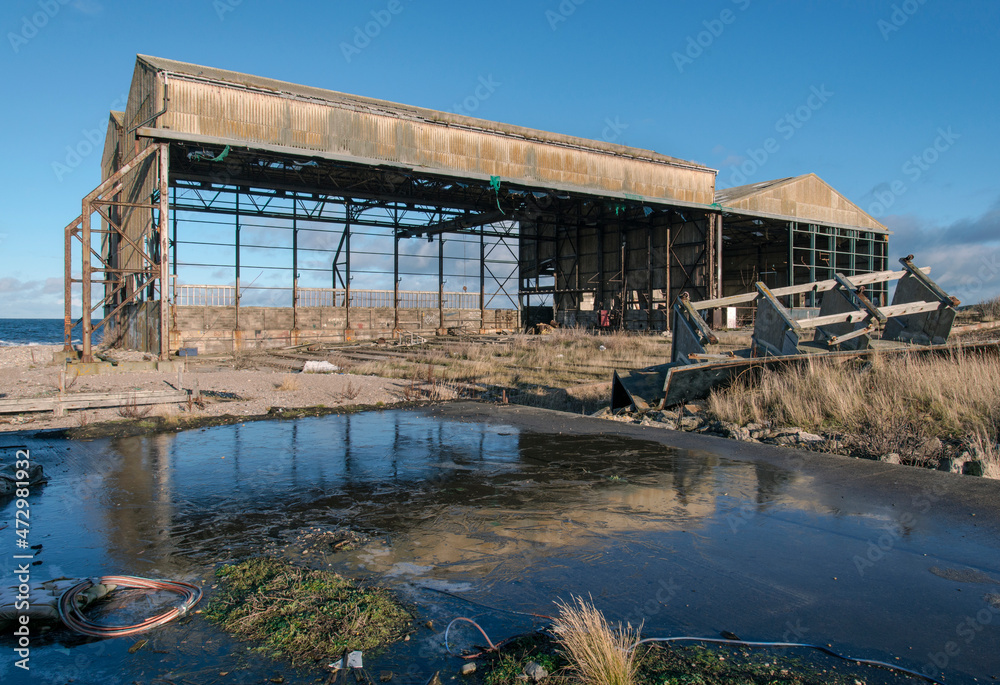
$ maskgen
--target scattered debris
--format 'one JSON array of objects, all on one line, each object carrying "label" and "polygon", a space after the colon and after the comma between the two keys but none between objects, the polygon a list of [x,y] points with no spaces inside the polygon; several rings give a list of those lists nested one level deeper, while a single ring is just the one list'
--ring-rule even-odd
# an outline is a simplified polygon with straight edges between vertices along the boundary
[{"label": "scattered debris", "polygon": [[340,371],[340,367],[324,360],[325,361],[306,361],[303,368],[303,373],[332,373]]},{"label": "scattered debris", "polygon": [[[358,669],[363,668],[363,653],[360,651],[351,651],[346,657],[347,661],[346,668],[351,669]],[[344,668],[344,657],[328,665],[331,668],[335,671],[338,671]]]}]

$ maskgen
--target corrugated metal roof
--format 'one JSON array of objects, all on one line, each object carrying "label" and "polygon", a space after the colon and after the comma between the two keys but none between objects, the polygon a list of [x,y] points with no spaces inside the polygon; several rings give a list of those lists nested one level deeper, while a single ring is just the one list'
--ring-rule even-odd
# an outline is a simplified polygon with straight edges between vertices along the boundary
[{"label": "corrugated metal roof", "polygon": [[462,116],[158,58],[138,56],[125,120],[132,126],[149,127],[173,139],[193,142],[212,138],[232,147],[260,150],[278,148],[319,157],[328,155],[365,166],[390,167],[459,178],[498,178],[517,187],[545,189],[579,187],[599,196],[641,198],[657,203],[708,206],[713,202],[716,171],[703,166],[644,150]]},{"label": "corrugated metal roof", "polygon": [[787,177],[780,179],[772,180],[751,184],[722,189],[716,189],[715,196],[715,202],[722,205],[756,194],[762,191],[803,177]]},{"label": "corrugated metal roof", "polygon": [[157,70],[175,74],[181,74],[210,81],[219,81],[264,93],[289,95],[334,106],[427,123],[450,126],[462,126],[504,136],[583,148],[624,156],[705,170],[712,170],[705,165],[668,156],[652,151],[497,122],[441,111],[423,108],[282,81],[248,74],[145,55],[137,55],[138,59]]},{"label": "corrugated metal roof", "polygon": [[886,233],[887,228],[816,175],[811,173],[800,176],[783,178],[719,190],[715,194],[715,202],[728,212],[733,213],[850,228]]}]

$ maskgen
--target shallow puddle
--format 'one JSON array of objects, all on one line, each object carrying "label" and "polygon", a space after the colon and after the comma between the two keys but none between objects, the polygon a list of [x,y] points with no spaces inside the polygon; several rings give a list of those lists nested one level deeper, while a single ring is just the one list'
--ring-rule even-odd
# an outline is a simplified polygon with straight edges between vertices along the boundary
[{"label": "shallow puddle", "polygon": [[[943,494],[926,490],[900,506],[885,504],[874,489],[832,487],[808,468],[787,469],[764,460],[737,458],[622,437],[527,430],[511,415],[498,421],[467,422],[416,411],[387,411],[219,427],[182,433],[81,443],[31,438],[26,443],[51,480],[32,495],[31,544],[40,544],[33,580],[123,574],[204,582],[210,595],[216,565],[264,552],[388,585],[414,606],[419,618],[413,639],[366,661],[370,671],[394,670],[397,682],[425,682],[437,668],[455,673],[460,665],[443,650],[443,628],[454,616],[473,616],[496,640],[542,626],[556,599],[588,594],[610,619],[642,624],[644,636],[688,635],[718,637],[725,630],[750,640],[822,643],[855,656],[889,661],[929,673],[944,672],[946,682],[987,682],[1000,673],[1000,607],[988,598],[1000,592],[1000,554],[996,540],[972,519],[957,520],[934,509]],[[9,657],[0,662],[0,677],[6,682],[167,683],[315,682],[322,672],[293,672],[284,664],[260,657],[195,616],[141,637],[91,642],[60,629],[34,640],[29,682]],[[462,647],[476,642],[473,633],[458,629],[451,638]],[[13,523],[13,502],[6,500],[0,525]],[[345,529],[363,535],[359,543],[343,545]],[[0,532],[7,548],[15,549],[10,529]],[[13,456],[0,447],[0,464]]]}]

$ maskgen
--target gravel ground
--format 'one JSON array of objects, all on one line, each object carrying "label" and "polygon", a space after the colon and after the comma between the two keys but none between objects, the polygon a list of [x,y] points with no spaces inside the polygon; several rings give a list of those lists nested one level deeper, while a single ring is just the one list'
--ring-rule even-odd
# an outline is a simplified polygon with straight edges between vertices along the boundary
[{"label": "gravel ground", "polygon": [[[346,374],[314,374],[290,373],[272,369],[240,370],[197,366],[183,374],[182,387],[189,389],[195,387],[208,394],[204,408],[170,405],[153,406],[149,415],[192,414],[202,416],[225,415],[263,415],[272,407],[296,408],[323,405],[328,407],[401,403],[405,397],[405,382],[377,377]],[[60,366],[51,364],[53,355],[61,346],[0,347],[0,399],[32,398],[55,395],[58,390]],[[168,390],[177,384],[177,374],[150,372],[79,377],[66,391],[70,393],[139,390]],[[122,419],[118,409],[68,411],[66,417],[56,418],[47,412],[16,415],[0,413],[0,431],[75,427],[89,423]],[[241,399],[231,400],[210,396],[214,393],[233,393]],[[130,353],[129,361],[142,360],[142,353]]]}]

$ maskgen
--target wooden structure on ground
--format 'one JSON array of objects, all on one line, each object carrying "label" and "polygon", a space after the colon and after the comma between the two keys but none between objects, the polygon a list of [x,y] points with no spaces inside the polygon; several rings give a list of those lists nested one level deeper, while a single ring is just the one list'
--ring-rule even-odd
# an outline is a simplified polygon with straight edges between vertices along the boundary
[{"label": "wooden structure on ground", "polygon": [[[818,359],[847,359],[879,352],[929,351],[943,349],[948,341],[960,301],[944,292],[928,275],[930,269],[914,267],[912,254],[900,260],[904,270],[876,272],[849,277],[837,272],[833,279],[775,289],[758,282],[754,292],[695,303],[683,296],[674,308],[671,362],[661,366],[613,374],[612,409],[630,408],[637,411],[666,407],[705,397],[713,388],[723,385],[752,368],[793,364]],[[710,354],[705,347],[719,341],[701,313],[712,309],[753,304],[757,309],[750,348],[725,354]],[[779,298],[799,296],[805,294],[822,302],[817,315],[796,320]],[[898,281],[891,305],[877,305],[868,297],[869,287],[879,289],[891,281]]]}]

